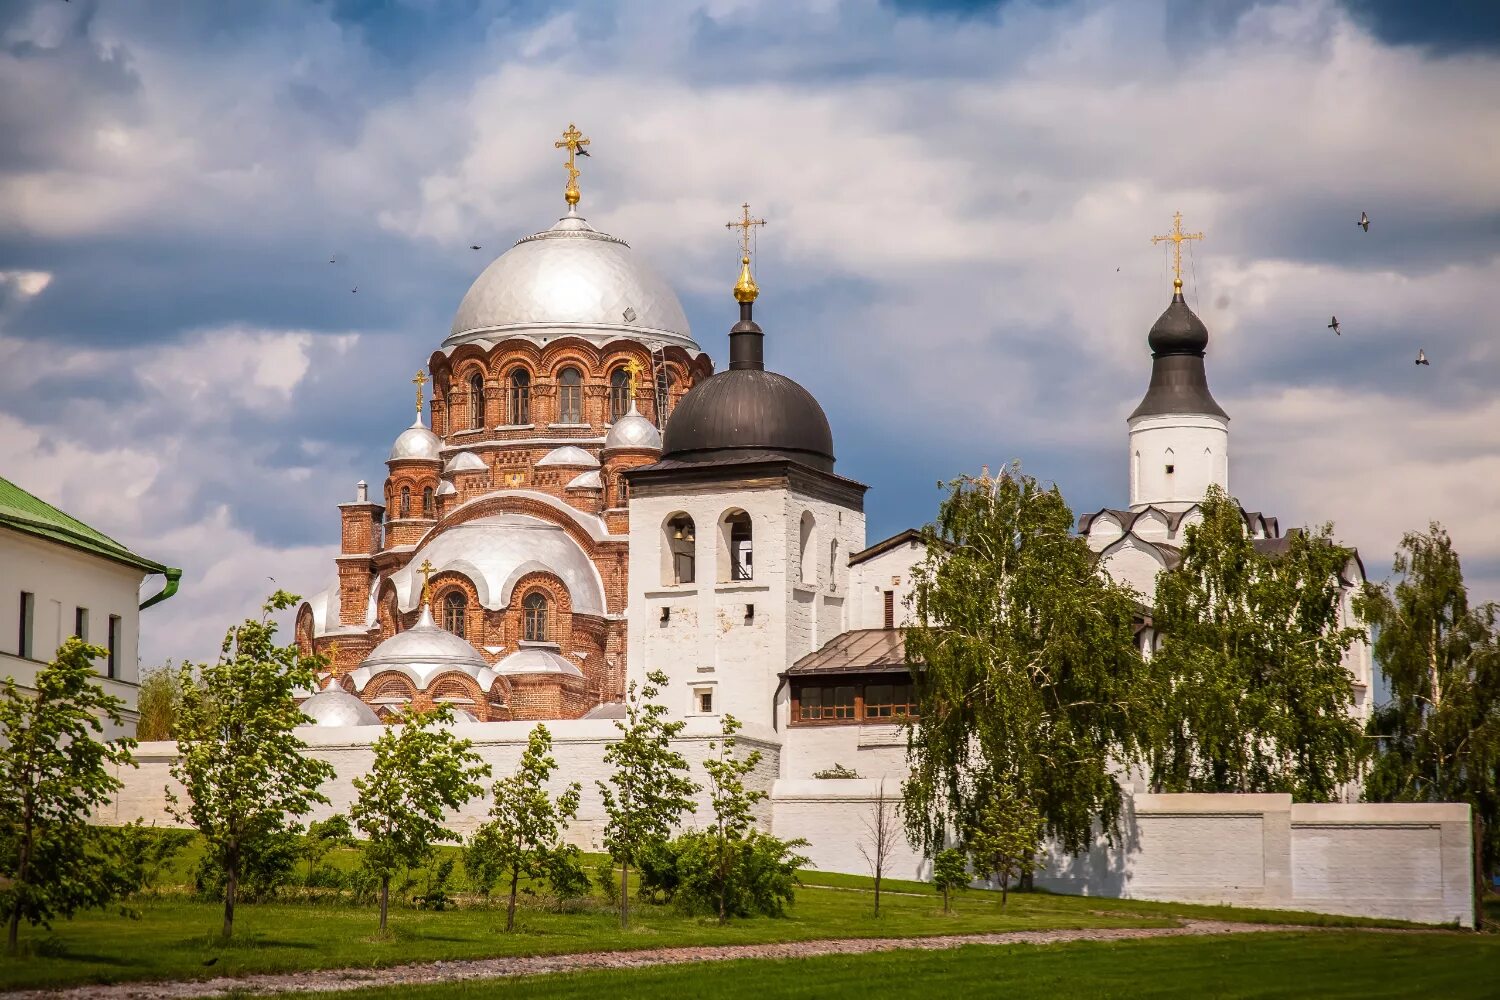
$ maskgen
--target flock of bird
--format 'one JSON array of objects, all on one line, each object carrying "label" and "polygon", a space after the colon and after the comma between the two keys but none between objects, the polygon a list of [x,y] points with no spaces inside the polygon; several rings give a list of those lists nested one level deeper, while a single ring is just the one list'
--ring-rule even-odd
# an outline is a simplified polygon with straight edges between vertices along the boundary
[{"label": "flock of bird", "polygon": [[[1362,229],[1364,233],[1369,233],[1371,221],[1367,213],[1362,211],[1356,225]],[[1341,335],[1341,323],[1336,315],[1332,315],[1326,328],[1333,330],[1336,335]],[[1420,348],[1414,364],[1420,366],[1429,366],[1430,362],[1425,354],[1425,350]]]}]

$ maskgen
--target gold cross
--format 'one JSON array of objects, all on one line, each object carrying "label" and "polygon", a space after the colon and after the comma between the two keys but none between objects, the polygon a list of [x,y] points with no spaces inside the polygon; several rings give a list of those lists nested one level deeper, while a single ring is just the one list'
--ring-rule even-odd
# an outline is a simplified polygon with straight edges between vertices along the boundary
[{"label": "gold cross", "polygon": [[1164,241],[1172,241],[1173,247],[1174,291],[1180,292],[1182,287],[1181,272],[1181,249],[1183,241],[1194,240],[1202,240],[1205,235],[1201,232],[1188,234],[1182,233],[1181,222],[1182,216],[1181,212],[1174,212],[1174,228],[1172,232],[1165,235],[1152,237],[1152,246]]},{"label": "gold cross", "polygon": [[747,202],[742,205],[743,214],[741,220],[726,222],[726,228],[742,228],[740,240],[742,269],[734,288],[734,298],[741,303],[752,303],[758,296],[758,287],[750,270],[751,252],[751,235],[753,227],[766,225],[766,219],[752,219]]},{"label": "gold cross", "polygon": [[423,563],[417,570],[423,574],[424,582],[422,593],[422,600],[424,604],[430,604],[431,600],[431,591],[430,578],[432,573],[437,569],[431,564],[430,559],[424,559]]},{"label": "gold cross", "polygon": [[766,219],[752,219],[749,210],[748,203],[744,203],[742,207],[743,217],[739,220],[726,222],[726,228],[742,228],[742,233],[740,240],[742,256],[748,256],[751,251],[751,233],[753,227],[766,225]]},{"label": "gold cross", "polygon": [[419,416],[422,414],[424,406],[423,393],[423,387],[428,380],[423,370],[419,370],[411,381],[417,386],[416,393],[416,411]]},{"label": "gold cross", "polygon": [[568,128],[563,134],[562,140],[554,142],[554,147],[560,149],[565,148],[569,151],[566,166],[569,177],[568,185],[565,191],[565,200],[571,206],[576,206],[580,199],[580,193],[576,181],[580,173],[575,164],[575,157],[581,148],[589,145],[590,141],[570,122]]},{"label": "gold cross", "polygon": [[633,402],[636,394],[639,376],[642,370],[642,366],[638,360],[632,357],[627,363],[625,367],[629,375],[629,388],[630,398]]}]

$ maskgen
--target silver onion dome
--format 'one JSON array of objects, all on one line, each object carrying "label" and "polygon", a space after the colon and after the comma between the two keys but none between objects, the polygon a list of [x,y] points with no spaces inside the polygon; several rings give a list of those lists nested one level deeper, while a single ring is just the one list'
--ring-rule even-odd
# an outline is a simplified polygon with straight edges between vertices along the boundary
[{"label": "silver onion dome", "polygon": [[565,657],[551,650],[533,647],[528,647],[515,652],[496,663],[496,670],[500,673],[513,675],[518,674],[549,674],[582,677],[583,673],[579,667]]},{"label": "silver onion dome", "polygon": [[312,720],[311,725],[326,727],[381,725],[380,720],[373,710],[358,698],[336,686],[331,685],[325,689],[311,696],[299,706],[301,712]]},{"label": "silver onion dome", "polygon": [[598,468],[600,464],[598,460],[582,448],[571,445],[565,445],[553,449],[536,463],[536,467],[559,467]]},{"label": "silver onion dome", "polygon": [[408,460],[440,461],[440,452],[441,443],[437,436],[423,424],[419,414],[416,421],[399,435],[392,448],[387,461]]},{"label": "silver onion dome", "polygon": [[460,451],[450,458],[442,471],[445,475],[450,473],[470,471],[484,471],[488,468],[480,457],[469,451]]},{"label": "silver onion dome", "polygon": [[612,425],[605,438],[604,450],[635,449],[661,450],[663,437],[657,427],[649,420],[640,414],[632,400],[630,411]]},{"label": "silver onion dome", "polygon": [[698,351],[679,300],[665,281],[636,256],[625,241],[596,230],[572,209],[551,228],[522,239],[482,271],[462,300],[443,348],[450,351],[460,344],[526,335],[540,342],[560,336],[577,335],[600,345],[623,336]]}]

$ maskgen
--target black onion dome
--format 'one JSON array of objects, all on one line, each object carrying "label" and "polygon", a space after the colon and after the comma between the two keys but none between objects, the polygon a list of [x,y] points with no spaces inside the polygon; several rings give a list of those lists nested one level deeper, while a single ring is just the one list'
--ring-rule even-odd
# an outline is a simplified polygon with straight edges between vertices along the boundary
[{"label": "black onion dome", "polygon": [[1154,324],[1148,336],[1148,343],[1155,356],[1186,354],[1201,356],[1205,353],[1209,338],[1206,326],[1186,304],[1182,294],[1178,292],[1171,303]]},{"label": "black onion dome", "polygon": [[1171,414],[1192,414],[1216,416],[1228,420],[1228,415],[1213,398],[1207,383],[1204,357],[1209,337],[1206,326],[1187,305],[1178,288],[1171,303],[1152,327],[1147,339],[1154,355],[1151,380],[1144,398],[1128,419]]},{"label": "black onion dome", "polygon": [[664,434],[662,461],[707,462],[730,460],[790,460],[830,473],[834,463],[832,433],[824,411],[813,395],[792,379],[763,369],[762,352],[763,333],[750,317],[750,303],[741,303],[741,320],[731,331],[731,366],[691,388],[672,413]]}]

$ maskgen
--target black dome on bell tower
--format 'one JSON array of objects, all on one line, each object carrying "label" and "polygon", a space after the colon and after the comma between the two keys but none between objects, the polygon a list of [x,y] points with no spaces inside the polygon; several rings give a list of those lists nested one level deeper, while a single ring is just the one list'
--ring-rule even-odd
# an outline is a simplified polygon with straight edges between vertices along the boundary
[{"label": "black dome on bell tower", "polygon": [[1213,398],[1208,386],[1204,359],[1209,338],[1205,323],[1185,304],[1180,279],[1174,283],[1174,298],[1150,330],[1147,340],[1153,355],[1152,375],[1147,391],[1141,402],[1127,419],[1172,414],[1198,414],[1216,416],[1228,419],[1228,415]]}]

